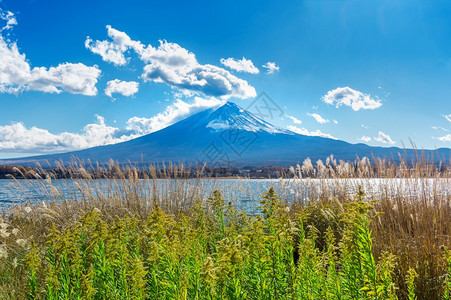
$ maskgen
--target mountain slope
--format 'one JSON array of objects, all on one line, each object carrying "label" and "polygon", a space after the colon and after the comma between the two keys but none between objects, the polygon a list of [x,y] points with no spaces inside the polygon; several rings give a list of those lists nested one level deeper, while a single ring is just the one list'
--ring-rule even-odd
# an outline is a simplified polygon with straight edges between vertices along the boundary
[{"label": "mountain slope", "polygon": [[[373,147],[363,144],[352,144],[342,141],[325,138],[301,135],[272,125],[244,110],[235,104],[229,102],[218,108],[205,110],[156,132],[125,142],[112,145],[101,146],[73,152],[0,161],[0,164],[13,164],[32,165],[38,162],[48,161],[53,162],[57,160],[67,163],[75,157],[81,160],[104,163],[111,159],[124,163],[129,161],[135,163],[152,163],[164,161],[180,162],[227,166],[232,165],[261,165],[265,164],[288,165],[300,162],[309,157],[314,161],[324,158],[332,154],[338,159],[349,160],[354,160],[357,156],[398,158],[398,152],[403,154],[405,150],[393,147],[391,148]],[[439,149],[435,151],[426,151],[427,155],[438,155],[443,158],[449,159],[451,149]],[[406,154],[413,155],[413,150],[406,150]]]}]

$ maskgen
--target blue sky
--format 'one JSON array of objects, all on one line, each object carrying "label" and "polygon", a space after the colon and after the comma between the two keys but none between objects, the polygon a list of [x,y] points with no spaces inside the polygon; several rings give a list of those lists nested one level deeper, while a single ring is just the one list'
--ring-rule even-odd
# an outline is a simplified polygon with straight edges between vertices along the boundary
[{"label": "blue sky", "polygon": [[205,108],[219,105],[228,99],[246,108],[258,94],[265,92],[284,110],[284,117],[269,120],[277,125],[304,134],[332,137],[354,143],[362,142],[380,146],[410,146],[410,139],[420,148],[451,147],[451,12],[451,4],[447,1],[342,1],[338,0],[280,1],[87,1],[2,0],[0,7],[0,158],[73,150],[127,140],[162,128]]}]

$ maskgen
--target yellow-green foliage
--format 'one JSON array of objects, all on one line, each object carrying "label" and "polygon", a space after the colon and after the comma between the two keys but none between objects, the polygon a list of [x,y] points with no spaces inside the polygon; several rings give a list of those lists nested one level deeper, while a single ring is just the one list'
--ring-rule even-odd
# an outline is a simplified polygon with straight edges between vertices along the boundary
[{"label": "yellow-green foliage", "polygon": [[445,276],[444,296],[444,299],[447,300],[451,299],[451,250],[450,250],[445,247],[443,247],[444,253],[444,260],[446,265],[447,273]]},{"label": "yellow-green foliage", "polygon": [[[395,288],[392,278],[395,262],[394,256],[386,253],[376,261],[372,254],[371,219],[371,205],[363,200],[363,191],[341,211],[334,212],[340,226],[328,227],[323,233],[307,222],[311,208],[294,212],[283,206],[278,196],[272,188],[260,200],[261,215],[252,216],[239,212],[231,205],[225,203],[219,191],[215,191],[208,201],[196,203],[189,211],[173,214],[166,213],[157,205],[146,218],[129,215],[107,219],[98,209],[93,209],[72,226],[62,228],[52,225],[46,237],[46,243],[29,245],[19,263],[23,265],[26,294],[17,294],[33,299],[396,299]],[[320,234],[325,237],[325,245],[321,248],[315,243]],[[2,278],[3,283],[13,278]]]},{"label": "yellow-green foliage", "polygon": [[[337,161],[331,156],[323,163],[320,159],[313,167],[310,160],[289,170],[290,180],[273,181],[281,195],[281,200],[272,189],[264,195],[258,215],[239,212],[216,191],[207,200],[205,195],[215,184],[215,179],[205,175],[205,169],[171,164],[140,169],[135,166],[120,166],[112,161],[106,166],[79,164],[66,168],[61,164],[55,170],[43,170],[38,174],[32,170],[17,170],[25,177],[39,180],[15,180],[14,199],[23,203],[19,205],[12,205],[0,215],[0,299],[50,298],[109,299],[143,298],[156,299],[219,299],[223,298],[262,299],[391,299],[450,299],[451,291],[451,200],[449,189],[451,182],[451,165],[444,162],[438,164],[424,156],[408,161],[402,158],[399,163],[373,158],[372,162],[366,158],[352,162]],[[255,206],[255,193],[239,180],[231,180],[227,185],[219,185],[230,199],[235,199],[235,191],[251,200],[251,211]],[[44,196],[45,202],[34,202],[35,193]],[[363,186],[368,193],[355,195],[358,186]]]}]

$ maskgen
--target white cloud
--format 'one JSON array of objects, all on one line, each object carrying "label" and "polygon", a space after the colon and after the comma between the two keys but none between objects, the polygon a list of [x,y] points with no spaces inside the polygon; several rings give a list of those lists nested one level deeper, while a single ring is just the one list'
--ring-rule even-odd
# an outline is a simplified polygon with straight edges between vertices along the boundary
[{"label": "white cloud", "polygon": [[369,129],[369,127],[363,124],[361,124],[361,127],[365,129]]},{"label": "white cloud", "polygon": [[139,83],[134,81],[122,81],[118,79],[113,79],[115,80],[108,81],[107,86],[105,90],[105,94],[111,98],[113,93],[117,93],[127,97],[132,96],[138,92]]},{"label": "white cloud", "polygon": [[446,114],[448,115],[443,115],[443,116],[447,121],[451,122],[451,114]]},{"label": "white cloud", "polygon": [[124,53],[131,49],[138,51],[142,51],[144,47],[140,42],[134,41],[126,34],[113,28],[109,25],[106,26],[108,34],[112,41],[94,41],[88,36],[85,42],[85,47],[95,54],[99,54],[104,61],[113,63],[120,66],[128,64],[129,59],[125,58]]},{"label": "white cloud", "polygon": [[330,121],[326,119],[325,119],[320,115],[316,113],[310,114],[312,113],[307,113],[307,115],[313,117],[318,123],[323,124],[327,123]]},{"label": "white cloud", "polygon": [[212,98],[213,99],[206,99],[195,97],[195,101],[192,103],[188,103],[179,99],[174,103],[170,105],[162,112],[150,118],[138,117],[130,118],[127,122],[127,129],[141,135],[157,131],[177,122],[189,116],[208,108],[214,107],[222,105],[224,101]]},{"label": "white cloud", "polygon": [[192,94],[203,94],[207,96],[211,96],[224,99],[228,99],[232,97],[244,99],[256,96],[255,88],[251,86],[244,80],[240,79],[223,69],[212,65],[199,65],[191,69],[181,66],[168,66],[164,64],[156,63],[151,63],[144,68],[144,73],[142,77],[144,81],[163,82],[173,87],[177,88],[188,95]]},{"label": "white cloud", "polygon": [[252,61],[248,60],[243,57],[241,60],[237,60],[233,58],[226,58],[228,59],[221,58],[220,62],[225,66],[233,70],[235,70],[239,72],[244,72],[253,74],[257,74],[259,73],[259,69],[255,67]]},{"label": "white cloud", "polygon": [[52,133],[47,130],[35,127],[27,128],[22,122],[17,122],[10,125],[0,126],[0,150],[18,153],[48,153],[78,150],[98,146],[112,144],[122,142],[136,138],[149,133],[157,131],[205,109],[218,106],[224,104],[224,101],[212,98],[210,99],[204,99],[196,97],[193,103],[189,103],[179,100],[169,106],[161,113],[149,118],[132,117],[127,122],[127,127],[124,129],[107,125],[104,118],[96,114],[97,122],[85,125],[81,133],[75,133],[65,132],[57,134]]},{"label": "white cloud", "polygon": [[333,119],[333,123],[336,124],[340,123],[336,120],[334,119]]},{"label": "white cloud", "polygon": [[117,128],[106,125],[103,117],[97,115],[97,123],[89,124],[84,127],[81,134],[65,132],[58,134],[52,134],[47,130],[34,127],[28,128],[21,122],[11,124],[13,125],[0,126],[0,150],[23,151],[32,151],[44,153],[52,152],[77,150],[85,148],[116,143],[128,140],[138,136],[137,135],[127,134]]},{"label": "white cloud", "polygon": [[372,98],[369,94],[365,94],[359,91],[354,90],[348,87],[339,87],[330,91],[322,97],[323,102],[328,104],[335,105],[337,108],[342,105],[349,106],[355,111],[362,109],[375,109],[379,108],[382,104],[380,100]]},{"label": "white cloud", "polygon": [[233,97],[244,99],[256,96],[255,88],[248,84],[248,82],[233,75],[228,71],[222,68],[208,64],[200,64],[193,53],[175,43],[171,43],[166,41],[160,41],[158,48],[151,45],[144,46],[140,41],[134,41],[125,33],[114,29],[110,26],[107,26],[108,34],[112,41],[93,41],[88,37],[85,44],[88,49],[97,54],[101,55],[103,60],[114,63],[116,65],[126,65],[128,61],[124,54],[131,49],[136,52],[141,60],[146,64],[144,71],[141,77],[146,82],[165,83],[170,86],[176,88],[187,95],[200,94],[226,99]]},{"label": "white cloud", "polygon": [[362,136],[360,139],[361,141],[366,142],[370,142],[372,140],[371,137],[366,136]]},{"label": "white cloud", "polygon": [[287,115],[288,118],[292,120],[294,124],[302,124],[302,121],[293,116],[291,116]]},{"label": "white cloud", "polygon": [[266,64],[262,65],[262,67],[267,69],[266,72],[268,74],[272,74],[280,69],[279,66],[277,66],[275,62],[267,62]]},{"label": "white cloud", "polygon": [[25,54],[20,53],[16,42],[11,42],[0,35],[0,93],[7,93],[16,94],[25,91],[40,91],[50,93],[60,93],[64,91],[74,94],[79,94],[91,96],[98,94],[95,86],[101,73],[97,66],[90,67],[80,63],[63,63],[55,67],[45,68],[47,67],[36,67],[32,68],[26,58]]},{"label": "white cloud", "polygon": [[0,32],[11,29],[14,26],[18,24],[14,14],[12,12],[8,11],[3,11],[0,7],[0,19],[4,21],[6,21],[6,23],[0,30]]},{"label": "white cloud", "polygon": [[447,134],[447,135],[440,137],[438,139],[443,142],[451,142],[451,134]]},{"label": "white cloud", "polygon": [[431,126],[432,129],[437,130],[441,130],[446,132],[450,131],[449,130],[440,126]]},{"label": "white cloud", "polygon": [[384,132],[379,131],[378,134],[378,136],[373,139],[381,143],[390,144],[395,144],[395,143],[388,134],[382,133]]},{"label": "white cloud", "polygon": [[97,66],[90,67],[80,63],[75,64],[71,63],[64,63],[55,67],[51,67],[48,69],[44,67],[36,67],[31,70],[29,81],[25,83],[26,90],[33,90],[51,93],[60,93],[64,91],[74,94],[80,94],[89,96],[93,96],[97,95],[96,83],[101,73]]},{"label": "white cloud", "polygon": [[321,132],[320,130],[310,131],[304,128],[300,128],[296,126],[289,125],[288,127],[287,125],[288,130],[292,131],[299,134],[310,136],[315,136],[333,139],[338,139],[329,134]]}]

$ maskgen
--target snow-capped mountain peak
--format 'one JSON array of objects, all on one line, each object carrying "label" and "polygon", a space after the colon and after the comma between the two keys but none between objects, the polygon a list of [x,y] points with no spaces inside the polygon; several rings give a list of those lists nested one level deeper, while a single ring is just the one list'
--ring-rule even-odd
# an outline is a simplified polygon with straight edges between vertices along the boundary
[{"label": "snow-capped mountain peak", "polygon": [[218,131],[231,128],[236,129],[255,132],[266,132],[272,134],[287,134],[292,135],[292,132],[273,125],[257,117],[248,111],[243,109],[233,102],[228,102],[220,107],[211,111],[209,115],[205,117],[206,127]]},{"label": "snow-capped mountain peak", "polygon": [[[11,164],[34,165],[38,162],[42,164],[58,161],[68,165],[75,157],[80,160],[105,163],[112,159],[122,163],[128,162],[141,164],[166,162],[168,161],[201,164],[206,163],[211,166],[258,165],[292,165],[300,162],[308,157],[313,161],[327,157],[332,154],[338,159],[348,161],[360,157],[398,157],[397,153],[405,153],[409,155],[414,155],[414,150],[408,149],[373,147],[363,144],[351,144],[343,141],[325,138],[302,135],[274,126],[235,104],[229,102],[220,107],[207,109],[160,130],[129,141],[116,144],[91,148],[79,151],[66,153],[14,159],[1,161],[2,164]],[[425,150],[425,155],[438,155],[448,161],[450,156],[450,149],[443,148],[434,150]],[[238,129],[238,131],[230,131],[226,129]]]}]

